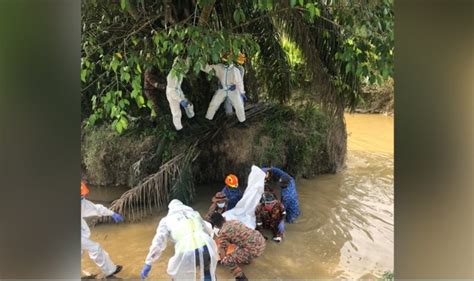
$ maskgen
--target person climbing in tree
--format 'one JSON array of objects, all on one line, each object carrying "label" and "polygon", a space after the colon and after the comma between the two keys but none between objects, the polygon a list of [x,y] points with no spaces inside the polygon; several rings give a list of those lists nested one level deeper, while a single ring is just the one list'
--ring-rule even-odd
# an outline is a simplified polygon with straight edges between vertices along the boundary
[{"label": "person climbing in tree", "polygon": [[296,186],[294,178],[282,170],[275,167],[261,169],[266,172],[266,176],[265,181],[268,182],[274,178],[278,178],[278,184],[281,188],[281,201],[285,207],[287,213],[286,218],[286,222],[293,223],[297,218],[300,214],[298,195],[296,190]]},{"label": "person climbing in tree", "polygon": [[159,82],[158,75],[156,69],[152,67],[147,67],[145,70],[143,77],[143,82],[144,80],[143,86],[144,94],[147,99],[152,101],[154,113],[158,112],[158,108],[157,106],[159,103],[157,90],[165,90],[165,85]]},{"label": "person climbing in tree", "polygon": [[90,229],[84,218],[94,216],[111,216],[116,223],[123,221],[123,217],[119,214],[112,211],[102,205],[93,203],[85,198],[89,193],[89,190],[84,181],[81,181],[81,255],[84,250],[88,251],[90,257],[101,270],[107,279],[118,273],[123,269],[122,265],[115,265],[108,254],[100,245],[100,244],[90,239]]},{"label": "person climbing in tree", "polygon": [[180,107],[183,107],[188,118],[194,118],[194,106],[188,100],[185,96],[181,88],[182,81],[183,79],[183,75],[188,72],[189,68],[189,59],[184,60],[178,57],[176,57],[173,63],[173,67],[167,76],[166,96],[170,107],[173,118],[173,123],[177,131],[180,131],[183,127],[181,121],[181,117],[182,115]]},{"label": "person climbing in tree", "polygon": [[227,210],[230,210],[234,208],[238,201],[242,198],[243,194],[242,190],[239,187],[238,178],[234,174],[230,174],[226,176],[225,181],[226,186],[223,188],[221,192],[225,194],[228,200]]},{"label": "person climbing in tree", "polygon": [[[236,66],[240,72],[242,78],[242,82],[244,86],[244,78],[245,70],[243,66],[246,61],[246,55],[239,52],[239,55],[237,61],[237,66]],[[233,112],[232,104],[229,98],[225,98],[224,106],[225,112],[227,116],[232,116]],[[247,99],[247,98],[245,94],[241,96],[245,106]],[[219,88],[222,89],[222,86],[219,82]]]},{"label": "person climbing in tree", "polygon": [[228,200],[224,192],[217,192],[213,198],[212,199],[212,203],[208,211],[205,216],[205,220],[209,222],[210,222],[210,218],[213,213],[217,212],[221,214],[228,210],[227,209]]},{"label": "person climbing in tree", "polygon": [[[250,263],[252,259],[261,255],[265,248],[265,239],[259,231],[249,228],[239,221],[235,220],[231,220],[227,221],[220,213],[213,213],[211,217],[211,223],[213,227],[217,227],[219,230],[217,234],[219,241],[220,241],[218,251],[221,259],[220,263],[228,267],[229,267],[236,280],[248,280],[239,265],[240,264],[246,264]],[[234,244],[236,246],[235,250],[230,253],[227,252],[227,249],[230,244]]]},{"label": "person climbing in tree", "polygon": [[228,61],[226,54],[222,58],[222,63],[211,65],[207,65],[201,70],[207,73],[211,72],[213,69],[220,82],[220,88],[215,93],[209,105],[206,115],[206,119],[211,120],[213,119],[215,114],[219,107],[224,101],[227,98],[236,111],[237,118],[239,122],[239,127],[243,128],[247,127],[244,123],[246,119],[243,98],[246,99],[242,76],[239,70],[233,63]]},{"label": "person climbing in tree", "polygon": [[275,195],[267,190],[262,196],[261,203],[257,207],[255,211],[256,219],[257,230],[261,232],[264,229],[271,229],[273,236],[272,240],[278,243],[282,241],[282,237],[285,229],[284,226],[284,221],[286,213],[285,209],[282,203],[278,201]]}]

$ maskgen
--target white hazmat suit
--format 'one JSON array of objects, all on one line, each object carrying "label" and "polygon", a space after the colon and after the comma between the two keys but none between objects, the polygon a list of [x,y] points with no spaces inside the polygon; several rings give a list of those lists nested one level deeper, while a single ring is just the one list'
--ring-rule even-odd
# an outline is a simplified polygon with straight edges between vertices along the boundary
[{"label": "white hazmat suit", "polygon": [[84,218],[88,217],[97,216],[112,216],[114,212],[99,204],[95,204],[88,200],[83,198],[81,201],[81,256],[84,250],[88,251],[90,257],[101,270],[107,276],[115,272],[117,268],[110,258],[107,252],[103,250],[99,243],[96,242],[89,239],[91,233],[88,225]]},{"label": "white hazmat suit", "polygon": [[186,98],[181,88],[183,77],[176,77],[171,70],[167,77],[166,96],[170,106],[171,111],[173,118],[173,123],[175,127],[179,132],[183,127],[181,121],[181,117],[182,115],[180,106],[182,101],[186,101],[186,106],[184,107],[187,117],[190,118],[194,117],[194,109],[192,104],[188,103]]},{"label": "white hazmat suit", "polygon": [[[208,74],[213,69],[222,86],[222,89],[218,89],[215,93],[210,103],[205,117],[209,120],[213,119],[215,114],[219,107],[224,101],[227,98],[235,110],[239,122],[243,122],[246,120],[245,115],[244,104],[241,95],[246,93],[245,91],[241,73],[240,73],[239,69],[232,64],[228,65],[220,64],[214,65],[206,65],[202,70]],[[226,113],[229,111],[226,107]]]},{"label": "white hazmat suit", "polygon": [[209,268],[210,278],[216,281],[215,272],[217,261],[217,247],[212,237],[213,233],[210,225],[201,218],[200,214],[176,199],[170,201],[168,215],[161,219],[144,264],[151,266],[153,262],[159,259],[162,252],[166,247],[168,237],[174,242],[175,253],[168,263],[167,273],[174,279],[179,280],[196,280],[198,275],[196,266],[200,265],[200,280],[204,280],[204,269],[206,262],[204,259],[203,249],[207,247],[210,259]]},{"label": "white hazmat suit", "polygon": [[[229,98],[226,98],[224,103],[225,113],[229,116],[233,114],[233,111],[232,104]],[[237,67],[239,70],[241,74],[242,82],[243,87],[245,88],[244,82],[244,78],[245,70],[242,65],[238,65]]]}]

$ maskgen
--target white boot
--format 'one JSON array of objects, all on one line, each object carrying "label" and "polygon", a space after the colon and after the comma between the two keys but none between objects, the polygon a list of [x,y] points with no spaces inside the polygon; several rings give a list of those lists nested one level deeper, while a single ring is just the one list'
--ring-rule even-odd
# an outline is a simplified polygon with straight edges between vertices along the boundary
[{"label": "white boot", "polygon": [[187,104],[189,105],[185,108],[185,112],[188,118],[193,118],[195,114],[194,112],[194,108],[193,104]]}]

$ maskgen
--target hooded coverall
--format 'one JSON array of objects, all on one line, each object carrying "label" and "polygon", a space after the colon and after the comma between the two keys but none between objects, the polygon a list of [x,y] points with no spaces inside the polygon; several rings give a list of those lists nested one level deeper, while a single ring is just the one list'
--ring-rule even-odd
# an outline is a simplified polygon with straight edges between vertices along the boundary
[{"label": "hooded coverall", "polygon": [[84,250],[88,251],[90,257],[106,276],[107,276],[115,272],[116,268],[117,268],[110,258],[108,253],[101,248],[100,244],[96,242],[89,239],[91,233],[86,221],[84,219],[85,217],[98,216],[112,216],[114,212],[99,204],[95,204],[90,201],[86,199],[81,199],[81,256]]},{"label": "hooded coverall", "polygon": [[227,97],[235,110],[239,122],[243,122],[246,120],[244,106],[241,96],[245,91],[241,74],[238,68],[233,65],[215,64],[217,65],[206,65],[202,70],[207,73],[214,69],[216,75],[220,82],[222,89],[218,89],[215,93],[210,103],[205,117],[209,120],[213,119],[215,114],[219,107]]},{"label": "hooded coverall", "polygon": [[[224,103],[224,107],[226,115],[232,115],[233,111],[232,106],[232,104],[229,98],[226,98]],[[241,74],[242,80],[242,85],[244,85],[244,78],[245,70],[241,65],[237,65],[239,66],[236,66],[239,70]],[[222,87],[220,84],[219,87]]]},{"label": "hooded coverall", "polygon": [[[181,76],[179,79],[170,72],[167,76],[166,96],[170,106],[171,111],[173,118],[173,123],[175,127],[179,132],[183,127],[181,121],[181,117],[182,115],[180,105],[182,101],[187,100],[181,88],[181,84],[183,79]],[[194,113],[193,106],[189,103],[185,109],[188,119],[194,117]]]},{"label": "hooded coverall", "polygon": [[158,260],[162,252],[166,247],[168,237],[174,242],[175,250],[175,255],[169,260],[167,272],[173,279],[180,280],[196,280],[197,276],[197,272],[196,268],[199,264],[201,280],[215,280],[215,271],[217,263],[217,247],[212,237],[213,231],[209,223],[204,222],[199,213],[195,211],[178,200],[175,199],[170,202],[167,216],[161,219],[144,264],[150,265],[157,260]]}]

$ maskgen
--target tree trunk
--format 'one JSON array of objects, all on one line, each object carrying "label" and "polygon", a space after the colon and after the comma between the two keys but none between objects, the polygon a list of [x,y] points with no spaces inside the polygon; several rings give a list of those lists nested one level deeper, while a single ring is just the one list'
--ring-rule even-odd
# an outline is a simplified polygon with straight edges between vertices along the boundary
[{"label": "tree trunk", "polygon": [[206,25],[207,27],[209,20],[209,18],[211,14],[214,7],[215,2],[216,2],[215,0],[211,0],[206,6],[204,6],[201,12],[200,18],[199,21],[199,25],[203,26]]}]

